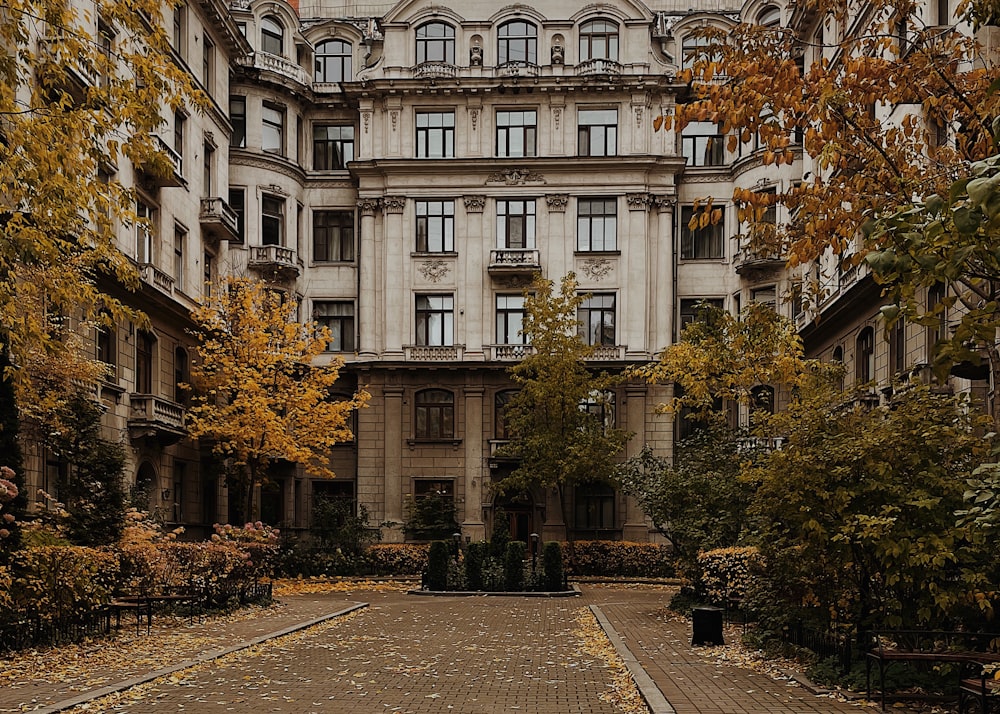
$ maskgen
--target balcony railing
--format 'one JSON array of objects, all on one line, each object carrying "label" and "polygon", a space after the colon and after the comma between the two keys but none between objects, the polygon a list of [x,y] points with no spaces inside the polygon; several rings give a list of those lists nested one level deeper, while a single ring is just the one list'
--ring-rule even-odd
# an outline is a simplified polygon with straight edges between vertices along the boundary
[{"label": "balcony railing", "polygon": [[264,270],[269,270],[281,273],[287,273],[298,276],[299,268],[295,249],[274,245],[265,246],[250,246],[249,267]]},{"label": "balcony railing", "polygon": [[415,78],[454,78],[458,76],[458,67],[452,64],[441,62],[424,62],[413,67],[413,73]]},{"label": "balcony railing", "polygon": [[595,347],[594,351],[588,359],[592,361],[616,361],[623,360],[626,348],[623,346],[600,345]]},{"label": "balcony railing", "polygon": [[204,233],[219,240],[239,241],[239,221],[236,213],[222,197],[207,197],[201,199],[199,221]]},{"label": "balcony railing", "polygon": [[607,59],[592,59],[581,62],[575,66],[575,74],[579,76],[590,75],[620,75],[622,72],[622,65],[615,61]]},{"label": "balcony railing", "polygon": [[519,361],[534,353],[534,349],[532,345],[528,344],[504,344],[502,345],[491,345],[487,346],[488,352],[488,357],[490,361],[504,361],[506,362]]},{"label": "balcony railing", "polygon": [[491,251],[488,271],[492,274],[533,273],[540,270],[539,257],[539,251],[535,249],[500,249]]},{"label": "balcony railing", "polygon": [[304,86],[309,86],[312,81],[312,75],[296,63],[284,57],[265,52],[258,51],[248,56],[235,58],[237,63],[244,66],[272,72],[288,78]]},{"label": "balcony railing", "polygon": [[89,87],[97,86],[100,82],[100,76],[84,55],[73,57],[64,52],[60,54],[60,47],[65,41],[58,33],[40,38],[39,43],[44,52],[54,61],[63,67],[74,86],[75,91],[71,92],[77,99],[81,99]]},{"label": "balcony railing", "polygon": [[142,281],[169,296],[173,295],[174,279],[169,275],[151,263],[147,263],[139,265],[139,270]]},{"label": "balcony railing", "polygon": [[164,187],[179,187],[184,185],[182,156],[161,137],[154,135],[153,139],[156,151],[166,159],[166,165],[157,164],[153,165],[148,164],[138,167],[143,174],[144,178],[155,186]]},{"label": "balcony railing", "polygon": [[404,347],[404,358],[408,361],[433,362],[439,362],[462,361],[464,354],[464,345],[431,346],[425,345],[408,345]]},{"label": "balcony railing", "polygon": [[128,425],[132,438],[149,437],[155,438],[165,444],[174,443],[187,433],[184,426],[185,410],[181,405],[161,397],[147,394],[134,393],[129,396],[130,406]]},{"label": "balcony railing", "polygon": [[497,66],[494,71],[497,77],[537,77],[540,73],[540,69],[537,64],[520,61],[512,61]]},{"label": "balcony railing", "polygon": [[776,251],[758,250],[754,250],[746,248],[742,248],[737,254],[735,264],[735,269],[738,274],[742,274],[748,271],[778,268],[784,266],[785,262],[784,258]]}]

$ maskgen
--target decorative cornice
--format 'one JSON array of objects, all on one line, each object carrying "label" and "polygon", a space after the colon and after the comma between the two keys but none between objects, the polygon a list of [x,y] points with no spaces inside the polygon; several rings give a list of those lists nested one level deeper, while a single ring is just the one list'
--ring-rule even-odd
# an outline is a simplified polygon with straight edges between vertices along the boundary
[{"label": "decorative cornice", "polygon": [[550,212],[565,212],[569,199],[568,194],[546,194],[545,198],[547,206]]},{"label": "decorative cornice", "polygon": [[382,199],[382,207],[385,213],[390,214],[399,214],[404,211],[406,203],[406,198],[403,196],[384,196]]},{"label": "decorative cornice", "polygon": [[589,258],[583,261],[581,269],[584,273],[594,280],[599,282],[611,272],[614,267],[614,262],[608,259],[609,258]]},{"label": "decorative cornice", "polygon": [[651,195],[652,205],[656,207],[658,211],[663,212],[671,210],[676,206],[677,200],[675,195]]},{"label": "decorative cornice", "polygon": [[512,275],[495,281],[499,287],[509,289],[522,289],[530,286],[533,282],[531,277],[519,275]]},{"label": "decorative cornice", "polygon": [[437,260],[431,260],[423,261],[418,267],[418,271],[425,278],[431,282],[436,283],[449,274],[450,266],[444,261],[439,259]]},{"label": "decorative cornice", "polygon": [[523,185],[530,182],[535,183],[546,183],[545,179],[542,175],[525,168],[509,168],[493,173],[487,178],[486,183],[503,183],[507,185]]},{"label": "decorative cornice", "polygon": [[465,208],[468,213],[482,213],[485,207],[486,199],[484,195],[466,195],[463,198]]},{"label": "decorative cornice", "polygon": [[304,184],[307,174],[296,166],[277,156],[273,157],[241,151],[231,153],[229,163],[234,166],[243,166],[275,172],[293,179]]},{"label": "decorative cornice", "polygon": [[363,198],[358,199],[357,204],[358,209],[362,216],[372,216],[381,211],[381,199],[373,197]]},{"label": "decorative cornice", "polygon": [[647,210],[652,202],[653,198],[651,194],[645,193],[626,193],[626,199],[629,210],[636,211]]}]

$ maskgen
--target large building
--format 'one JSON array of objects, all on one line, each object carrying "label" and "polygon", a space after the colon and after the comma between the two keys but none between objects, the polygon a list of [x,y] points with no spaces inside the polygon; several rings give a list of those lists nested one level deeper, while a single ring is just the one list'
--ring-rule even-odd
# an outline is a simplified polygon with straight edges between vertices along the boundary
[{"label": "large building", "polygon": [[[507,440],[500,412],[513,387],[505,370],[530,349],[519,333],[525,287],[536,272],[555,280],[572,271],[589,297],[579,313],[585,339],[596,346],[595,365],[612,371],[653,360],[706,300],[735,312],[750,301],[766,302],[800,322],[812,354],[844,361],[860,384],[925,362],[929,338],[915,325],[891,343],[877,322],[877,293],[864,275],[821,269],[831,288],[811,307],[783,300],[802,276],[789,273],[779,257],[747,251],[732,203],[733,187],[779,190],[814,168],[800,156],[792,166],[768,167],[752,143],[731,154],[714,124],[692,124],[682,133],[652,130],[653,119],[685,99],[687,86],[674,80],[704,23],[724,28],[738,21],[809,25],[792,3],[649,2],[627,0],[583,5],[556,0],[499,7],[479,0],[443,5],[421,0],[381,3],[266,0],[189,0],[172,12],[173,50],[212,98],[211,111],[166,114],[161,144],[177,166],[172,179],[154,182],[130,173],[119,178],[138,189],[138,209],[156,228],[121,236],[121,246],[142,272],[143,288],[134,298],[154,323],[148,332],[127,325],[95,335],[95,354],[116,366],[115,378],[101,387],[109,433],[129,441],[131,478],[166,519],[197,533],[228,517],[225,482],[207,450],[185,438],[183,383],[191,356],[187,312],[220,273],[257,275],[301,301],[302,317],[324,322],[334,335],[329,354],[345,358],[344,395],[363,384],[374,397],[356,419],[356,440],[333,449],[334,481],[312,479],[291,469],[276,476],[261,496],[261,519],[293,529],[309,527],[312,499],[321,494],[353,500],[365,507],[387,541],[400,541],[408,501],[434,492],[454,501],[464,537],[482,539],[502,511],[515,537],[653,539],[657,536],[632,500],[597,482],[559,494],[539,489],[497,500],[489,486],[514,466],[494,453]],[[628,456],[647,445],[668,456],[682,426],[656,410],[670,389],[635,383],[619,386],[610,405],[616,425],[635,433]],[[723,210],[723,221],[697,232],[687,228],[695,200],[709,197]],[[41,486],[60,464],[35,450],[31,470]]]}]

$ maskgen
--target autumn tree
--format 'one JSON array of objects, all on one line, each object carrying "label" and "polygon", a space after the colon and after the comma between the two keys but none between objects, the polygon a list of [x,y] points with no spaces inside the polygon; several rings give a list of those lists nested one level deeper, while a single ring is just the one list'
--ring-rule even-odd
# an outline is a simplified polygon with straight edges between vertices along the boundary
[{"label": "autumn tree", "polygon": [[[119,181],[111,166],[125,168],[125,161],[150,173],[171,171],[168,158],[157,149],[155,132],[162,126],[161,109],[199,108],[203,100],[184,68],[174,60],[163,25],[159,0],[92,0],[85,11],[73,3],[50,0],[3,0],[0,4],[0,154],[0,338],[0,346],[11,358],[3,378],[14,380],[22,409],[59,401],[60,389],[52,387],[52,369],[80,359],[70,333],[102,322],[142,319],[112,294],[111,286],[138,287],[138,271],[115,244],[119,227],[137,224],[133,192]],[[80,364],[67,369],[66,383],[100,376],[100,366]]]},{"label": "autumn tree", "polygon": [[349,399],[335,399],[331,391],[339,378],[343,360],[335,357],[323,364],[315,363],[332,338],[327,329],[312,322],[296,322],[297,303],[261,282],[233,276],[214,294],[210,303],[191,312],[198,344],[192,376],[196,390],[188,416],[189,434],[210,443],[216,453],[230,460],[229,491],[244,519],[255,513],[254,489],[269,481],[268,467],[279,460],[302,465],[308,473],[324,477],[335,476],[329,465],[329,448],[353,438],[350,424],[352,412],[366,405],[370,395],[362,388]]},{"label": "autumn tree", "polygon": [[[918,322],[935,319],[919,306],[920,289],[939,279],[950,292],[937,311],[959,300],[972,312],[940,359],[943,370],[969,356],[970,341],[991,345],[997,303],[995,242],[988,232],[973,227],[962,202],[956,205],[959,225],[944,229],[929,216],[929,233],[916,237],[918,230],[861,231],[867,221],[908,208],[914,196],[928,199],[931,214],[969,187],[982,192],[983,184],[953,182],[970,177],[969,165],[995,155],[1000,96],[995,90],[995,57],[985,54],[976,36],[945,26],[924,24],[913,0],[875,0],[860,6],[847,0],[806,0],[795,5],[793,26],[740,23],[726,29],[705,29],[702,46],[677,78],[690,83],[690,93],[673,114],[655,122],[679,131],[692,121],[717,122],[730,150],[758,146],[764,165],[800,165],[804,180],[785,183],[772,193],[736,186],[733,197],[750,251],[786,256],[790,268],[823,259],[850,269],[875,252],[869,263],[877,278],[894,287],[892,294]],[[964,0],[952,20],[969,20],[982,33],[996,33],[993,3]],[[764,218],[773,205],[784,205],[794,219],[773,229]],[[699,213],[697,221],[711,221],[710,213]]]},{"label": "autumn tree", "polygon": [[552,281],[537,276],[525,295],[525,311],[522,330],[531,346],[530,354],[509,369],[510,376],[519,389],[506,406],[503,416],[512,440],[501,453],[519,458],[518,468],[496,485],[499,490],[516,492],[534,485],[557,489],[561,497],[565,488],[576,484],[608,480],[630,435],[612,423],[614,399],[608,391],[614,384],[612,377],[604,373],[594,373],[586,363],[595,350],[581,338],[578,309],[587,295],[579,293],[574,273],[569,273],[562,279],[557,293]]}]

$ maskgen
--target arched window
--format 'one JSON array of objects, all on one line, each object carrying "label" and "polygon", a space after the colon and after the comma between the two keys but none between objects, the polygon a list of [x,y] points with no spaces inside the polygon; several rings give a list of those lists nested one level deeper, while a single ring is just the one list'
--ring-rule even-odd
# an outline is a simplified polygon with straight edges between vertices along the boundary
[{"label": "arched window", "polygon": [[282,56],[284,55],[283,44],[284,46],[284,28],[280,21],[274,16],[265,16],[261,21],[261,51],[272,54]]},{"label": "arched window", "polygon": [[779,8],[772,6],[766,6],[758,15],[757,20],[757,24],[766,27],[772,28],[780,25],[781,15]]},{"label": "arched window", "polygon": [[454,438],[454,394],[450,391],[439,389],[428,389],[417,392],[415,396],[415,437],[419,439],[449,439]]},{"label": "arched window", "polygon": [[498,64],[503,65],[510,62],[519,62],[533,64],[537,64],[537,29],[535,25],[525,21],[518,20],[508,22],[500,26],[498,30]]},{"label": "arched window", "polygon": [[455,31],[453,27],[442,22],[435,21],[424,24],[416,29],[416,61],[418,65],[428,62],[441,62],[449,64],[455,64]]},{"label": "arched window", "polygon": [[511,436],[510,428],[507,422],[507,417],[505,411],[513,396],[517,393],[516,390],[504,390],[496,393],[495,397],[494,414],[494,435],[497,440],[509,440]]},{"label": "arched window", "polygon": [[865,327],[859,334],[856,343],[855,368],[857,383],[866,383],[870,381],[874,378],[875,365],[874,356],[874,329],[871,327]]},{"label": "arched window", "polygon": [[608,20],[592,20],[583,24],[580,29],[580,42],[579,61],[581,62],[593,59],[603,59],[618,61],[619,55],[619,46],[618,25]]},{"label": "arched window", "polygon": [[353,76],[352,63],[352,45],[346,41],[338,40],[328,40],[317,44],[315,51],[316,64],[315,83],[327,83],[349,81]]}]

